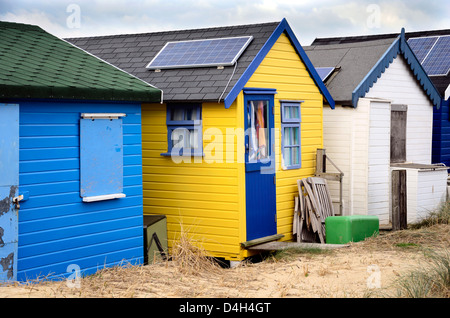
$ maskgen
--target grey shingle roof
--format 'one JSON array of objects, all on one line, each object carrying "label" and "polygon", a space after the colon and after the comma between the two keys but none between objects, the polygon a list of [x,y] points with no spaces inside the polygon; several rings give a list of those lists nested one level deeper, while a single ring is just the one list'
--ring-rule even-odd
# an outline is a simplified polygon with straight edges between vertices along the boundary
[{"label": "grey shingle roof", "polygon": [[[394,39],[398,37],[401,33],[392,33],[388,34],[369,35],[361,36],[338,37],[330,38],[316,38],[310,46],[329,45],[347,44],[354,43],[360,43],[368,41],[374,41],[386,39]],[[430,30],[410,32],[406,32],[405,36],[407,40],[410,38],[435,36],[450,35],[450,29],[443,29],[439,30]],[[435,86],[438,90],[441,96],[445,96],[445,91],[450,84],[450,73],[445,76],[429,76]]]},{"label": "grey shingle roof", "polygon": [[[267,40],[279,24],[279,22],[258,24],[172,31],[137,34],[104,36],[81,38],[71,38],[66,40],[153,85],[164,91],[164,101],[218,101],[220,97],[223,99],[229,92]],[[147,70],[146,66],[168,41],[216,38],[249,35],[253,36],[253,40],[241,56],[235,66],[228,66],[221,69],[212,67],[169,69],[158,72]],[[232,76],[235,67],[235,72]]]},{"label": "grey shingle roof", "polygon": [[352,92],[365,77],[388,49],[395,39],[390,38],[379,40],[360,42],[324,45],[313,45],[303,48],[315,67],[334,67],[339,69],[326,82],[327,87],[335,101],[345,105],[350,105],[352,98]]}]

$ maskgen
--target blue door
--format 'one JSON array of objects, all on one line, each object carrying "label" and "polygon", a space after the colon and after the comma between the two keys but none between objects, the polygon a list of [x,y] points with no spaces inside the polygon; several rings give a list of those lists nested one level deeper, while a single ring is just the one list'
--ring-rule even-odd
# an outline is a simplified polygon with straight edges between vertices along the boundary
[{"label": "blue door", "polygon": [[13,104],[0,104],[0,282],[13,281],[17,280],[17,262],[18,240],[18,211],[14,202],[14,198],[18,197],[19,173],[19,105]]},{"label": "blue door", "polygon": [[248,89],[244,91],[245,115],[244,119],[246,132],[245,138],[246,155],[245,153],[246,181],[246,205],[247,241],[272,235],[277,234],[276,217],[275,184],[275,165],[273,143],[274,117],[273,110],[275,90],[270,90]]}]

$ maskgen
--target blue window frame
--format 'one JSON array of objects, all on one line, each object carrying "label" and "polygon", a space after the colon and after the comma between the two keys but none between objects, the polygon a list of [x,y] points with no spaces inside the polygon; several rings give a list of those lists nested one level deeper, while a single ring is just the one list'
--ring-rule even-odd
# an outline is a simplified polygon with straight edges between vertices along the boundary
[{"label": "blue window frame", "polygon": [[201,104],[184,104],[171,104],[167,105],[167,112],[166,121],[168,133],[167,135],[168,141],[168,152],[160,155],[169,156],[203,156],[202,129],[202,109]]},{"label": "blue window frame", "polygon": [[123,190],[123,132],[121,116],[125,116],[125,114],[82,114],[82,119],[80,119],[80,194],[84,202],[91,202],[125,197]]},{"label": "blue window frame", "polygon": [[302,101],[280,101],[281,105],[281,129],[282,165],[283,169],[296,169],[301,168],[302,164],[301,163],[301,105]]}]

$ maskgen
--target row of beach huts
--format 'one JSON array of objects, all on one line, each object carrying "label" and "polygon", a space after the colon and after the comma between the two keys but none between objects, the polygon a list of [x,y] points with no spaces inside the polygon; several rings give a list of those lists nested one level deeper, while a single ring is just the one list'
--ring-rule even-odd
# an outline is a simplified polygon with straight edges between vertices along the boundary
[{"label": "row of beach huts", "polygon": [[61,278],[72,274],[73,264],[84,275],[118,264],[142,264],[144,258],[143,215],[162,215],[166,218],[169,250],[182,231],[186,231],[212,256],[238,262],[251,255],[243,243],[268,237],[282,237],[282,241],[292,241],[294,198],[298,193],[297,180],[316,175],[316,152],[322,148],[338,169],[328,165],[327,172],[341,172],[341,182],[329,182],[330,191],[340,215],[377,215],[381,226],[392,222],[391,171],[407,171],[407,215],[409,224],[425,217],[446,200],[450,145],[449,99],[450,30],[445,30],[352,37],[317,39],[308,47],[302,47],[287,21],[281,22],[175,31],[65,39],[58,38],[33,25],[0,22],[0,281],[23,281],[44,277]]}]

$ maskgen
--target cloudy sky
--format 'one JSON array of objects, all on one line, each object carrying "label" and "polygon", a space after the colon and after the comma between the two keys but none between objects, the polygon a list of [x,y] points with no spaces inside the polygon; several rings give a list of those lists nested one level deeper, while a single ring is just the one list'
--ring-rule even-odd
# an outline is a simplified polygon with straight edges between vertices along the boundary
[{"label": "cloudy sky", "polygon": [[411,0],[407,1],[387,0],[363,0],[356,1],[334,0],[114,0],[0,0],[0,20],[40,25],[46,31],[60,37],[70,37],[162,31],[279,21],[285,17],[302,44],[307,46],[317,37],[343,36],[400,32],[401,28],[405,27],[407,31],[415,31],[450,28],[450,1],[432,0]]}]

